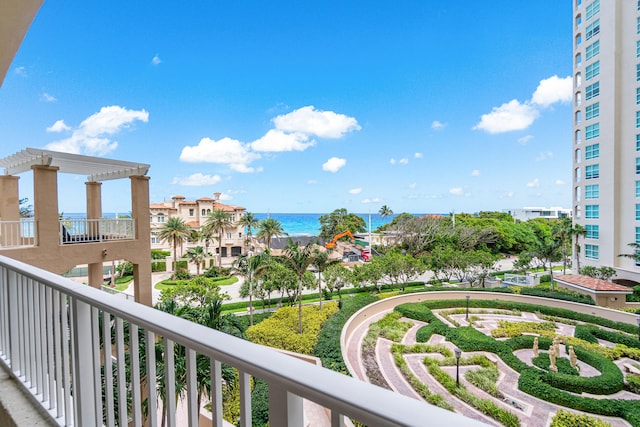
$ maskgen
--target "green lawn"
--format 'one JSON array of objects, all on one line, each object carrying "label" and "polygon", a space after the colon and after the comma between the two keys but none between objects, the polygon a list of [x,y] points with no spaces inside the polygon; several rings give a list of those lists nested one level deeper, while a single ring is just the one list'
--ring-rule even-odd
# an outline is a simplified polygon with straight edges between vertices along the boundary
[{"label": "green lawn", "polygon": [[[175,281],[168,279],[157,283],[154,288],[161,291],[175,285]],[[226,279],[221,280],[214,282],[222,287],[230,285],[238,282],[238,279],[235,275]]]}]

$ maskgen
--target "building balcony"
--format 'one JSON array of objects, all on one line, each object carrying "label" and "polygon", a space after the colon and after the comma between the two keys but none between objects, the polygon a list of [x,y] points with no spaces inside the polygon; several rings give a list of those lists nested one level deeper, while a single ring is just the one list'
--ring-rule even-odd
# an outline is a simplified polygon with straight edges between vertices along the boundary
[{"label": "building balcony", "polygon": [[20,248],[25,247],[35,246],[38,244],[37,235],[37,222],[32,218],[25,218],[15,221],[4,221],[0,220],[0,249]]},{"label": "building balcony", "polygon": [[[167,426],[199,424],[199,396],[211,401],[212,426],[222,426],[222,365],[230,366],[238,371],[240,403],[240,426],[251,426],[251,378],[259,378],[267,382],[269,421],[272,426],[328,425],[335,427],[350,425],[348,419],[354,419],[369,426],[445,425],[471,426],[479,423],[428,404],[323,368],[284,354],[188,321],[137,303],[119,298],[12,259],[0,255],[0,363],[44,414],[58,425],[80,426],[99,425],[159,426],[165,413]],[[327,422],[310,424],[303,411],[308,401],[322,406]],[[203,359],[209,373],[206,378],[199,377]],[[160,396],[180,396],[179,402],[172,398],[167,399],[163,409]],[[211,384],[210,392],[202,389],[203,382]]]},{"label": "building balcony", "polygon": [[90,243],[123,240],[131,240],[135,239],[135,221],[130,218],[102,218],[98,219],[67,219],[60,221],[60,244]]}]

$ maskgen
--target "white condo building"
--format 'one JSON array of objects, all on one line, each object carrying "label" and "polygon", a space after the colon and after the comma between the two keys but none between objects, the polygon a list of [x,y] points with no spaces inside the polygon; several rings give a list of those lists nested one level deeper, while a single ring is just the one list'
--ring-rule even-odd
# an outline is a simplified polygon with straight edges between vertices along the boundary
[{"label": "white condo building", "polygon": [[634,252],[629,243],[640,243],[640,0],[573,0],[574,95],[573,172],[573,222],[586,228],[586,234],[580,239],[579,265],[608,266],[617,268],[617,279],[640,281],[640,266],[632,259],[618,256]]}]

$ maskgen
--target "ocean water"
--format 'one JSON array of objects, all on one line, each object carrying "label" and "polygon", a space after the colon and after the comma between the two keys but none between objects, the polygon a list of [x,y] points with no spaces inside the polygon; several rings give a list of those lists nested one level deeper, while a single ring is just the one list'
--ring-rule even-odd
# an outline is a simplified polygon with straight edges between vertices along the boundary
[{"label": "ocean water", "polygon": [[[326,214],[316,213],[254,213],[255,217],[259,220],[265,219],[269,217],[276,219],[281,223],[284,231],[290,236],[317,236],[320,232],[320,227],[319,218]],[[371,221],[371,231],[375,231],[378,227],[391,222],[396,215],[385,217],[373,213],[371,214],[358,214],[365,222],[368,232],[369,224],[369,216]],[[63,213],[64,217],[69,218],[83,218],[87,215],[83,213]],[[103,217],[108,218],[115,218],[117,213],[103,213]]]}]

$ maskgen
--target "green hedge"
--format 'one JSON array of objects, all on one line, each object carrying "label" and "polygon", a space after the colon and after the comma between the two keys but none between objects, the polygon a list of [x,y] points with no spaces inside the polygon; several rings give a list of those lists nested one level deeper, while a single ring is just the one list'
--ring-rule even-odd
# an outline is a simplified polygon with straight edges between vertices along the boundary
[{"label": "green hedge", "polygon": [[151,264],[151,271],[154,272],[165,272],[166,270],[166,261],[153,261]]},{"label": "green hedge", "polygon": [[598,342],[597,338],[611,342],[622,344],[628,347],[636,348],[640,348],[640,340],[638,340],[637,336],[629,336],[606,330],[601,329],[595,326],[589,325],[577,325],[574,335],[576,338],[580,338],[593,343]]},{"label": "green hedge", "polygon": [[172,260],[172,265],[174,265],[174,271],[176,271],[178,269],[181,269],[188,270],[188,261],[186,260],[178,260],[177,262],[177,269],[175,267],[175,264]]},{"label": "green hedge", "polygon": [[346,374],[349,374],[343,359],[340,344],[340,340],[342,329],[347,320],[356,312],[362,308],[378,300],[378,298],[369,294],[364,294],[349,298],[343,299],[342,308],[331,316],[324,324],[314,348],[313,354],[320,358],[324,367]]},{"label": "green hedge", "polygon": [[556,299],[587,304],[591,305],[595,305],[595,303],[590,296],[564,292],[554,291],[532,287],[522,287],[520,293],[521,295],[525,295],[543,297]]}]

